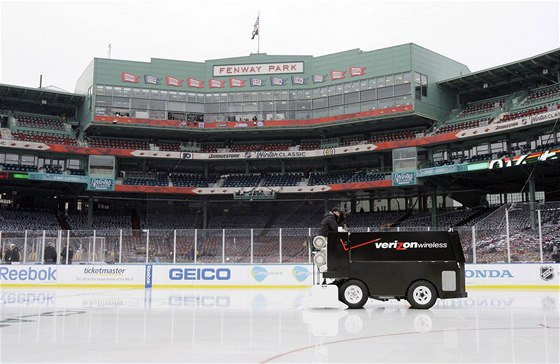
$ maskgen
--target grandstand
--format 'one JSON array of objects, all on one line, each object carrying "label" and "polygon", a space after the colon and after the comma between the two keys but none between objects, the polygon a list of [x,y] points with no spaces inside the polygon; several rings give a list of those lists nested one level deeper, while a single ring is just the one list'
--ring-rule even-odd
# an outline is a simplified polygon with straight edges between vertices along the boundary
[{"label": "grandstand", "polygon": [[[20,231],[70,231],[85,259],[102,256],[90,246],[99,236],[110,260],[142,261],[144,255],[160,262],[222,262],[226,257],[235,262],[247,262],[251,246],[253,262],[308,261],[308,240],[325,212],[335,205],[347,209],[349,229],[459,229],[472,249],[472,228],[481,233],[476,238],[478,262],[541,260],[540,251],[534,247],[542,243],[545,255],[557,243],[558,217],[553,207],[513,209],[508,216],[513,233],[507,238],[503,228],[504,209],[514,203],[538,204],[559,201],[560,106],[559,49],[474,74],[463,64],[411,43],[367,52],[352,50],[319,57],[254,55],[201,62],[164,62],[158,58],[143,62],[96,58],[79,79],[74,93],[0,84],[0,178],[0,229],[22,244]],[[282,64],[302,72],[279,74],[286,80],[254,87],[255,79],[267,80],[274,75],[221,74],[218,65],[234,68],[239,64]],[[154,69],[161,80],[186,72],[191,79],[204,80],[201,87],[147,82]],[[223,80],[222,88],[210,88],[210,80]],[[118,244],[124,245],[126,254],[118,257]],[[536,210],[542,211],[540,234]],[[151,249],[144,246],[152,238]]]}]

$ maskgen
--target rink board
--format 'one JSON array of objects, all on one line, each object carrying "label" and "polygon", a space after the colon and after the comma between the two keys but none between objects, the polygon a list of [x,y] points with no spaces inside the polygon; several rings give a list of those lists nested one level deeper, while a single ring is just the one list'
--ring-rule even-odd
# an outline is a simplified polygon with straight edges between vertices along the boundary
[{"label": "rink board", "polygon": [[[117,287],[140,288],[144,287],[167,288],[195,287],[200,288],[286,288],[308,287],[312,285],[312,265],[305,264],[231,265],[188,265],[155,264],[141,265],[120,264],[110,265],[18,265],[0,265],[0,286],[5,287],[55,286],[66,287]],[[467,289],[487,288],[506,289],[560,289],[560,264],[520,263],[516,264],[467,264],[465,272]]]}]

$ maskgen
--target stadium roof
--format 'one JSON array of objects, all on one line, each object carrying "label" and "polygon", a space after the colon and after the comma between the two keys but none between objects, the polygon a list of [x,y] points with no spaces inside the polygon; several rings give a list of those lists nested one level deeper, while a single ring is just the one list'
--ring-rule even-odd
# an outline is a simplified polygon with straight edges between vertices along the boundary
[{"label": "stadium roof", "polygon": [[11,108],[15,105],[23,105],[29,107],[34,105],[38,107],[53,109],[70,109],[78,107],[85,99],[84,95],[55,91],[42,88],[30,88],[4,84],[0,84],[0,96],[2,100],[2,107]]},{"label": "stadium roof", "polygon": [[437,82],[440,87],[457,91],[461,97],[462,102],[479,100],[495,96],[504,95],[525,88],[534,88],[537,83],[551,84],[558,82],[558,72],[560,69],[560,47],[551,51],[536,56],[461,76]]}]

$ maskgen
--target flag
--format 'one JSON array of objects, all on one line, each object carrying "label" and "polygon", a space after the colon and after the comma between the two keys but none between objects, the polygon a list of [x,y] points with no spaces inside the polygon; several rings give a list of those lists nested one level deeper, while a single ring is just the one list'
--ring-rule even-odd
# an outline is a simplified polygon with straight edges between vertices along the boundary
[{"label": "flag", "polygon": [[170,76],[166,76],[166,85],[169,86],[174,86],[181,87],[183,81],[179,79]]},{"label": "flag", "polygon": [[327,79],[327,75],[316,74],[314,75],[313,76],[313,83],[322,83],[326,81]]},{"label": "flag", "polygon": [[252,38],[250,39],[254,39],[259,33],[259,16],[258,16],[254,25],[254,28],[252,34]]},{"label": "flag", "polygon": [[258,87],[265,86],[267,80],[266,79],[254,78],[250,78],[250,85],[251,87],[256,86],[260,86]]},{"label": "flag", "polygon": [[145,74],[144,77],[144,83],[147,84],[160,85],[161,83],[161,78],[149,74]]},{"label": "flag", "polygon": [[298,76],[291,76],[292,80],[292,85],[306,85],[307,83],[309,78],[306,78]]},{"label": "flag", "polygon": [[271,77],[270,79],[271,81],[271,85],[274,86],[282,86],[286,85],[286,78],[275,77]]},{"label": "flag", "polygon": [[122,82],[138,83],[139,82],[140,76],[133,75],[133,74],[125,72],[122,72]]},{"label": "flag", "polygon": [[209,88],[223,88],[224,86],[224,81],[212,79],[210,79],[209,82]]},{"label": "flag", "polygon": [[351,67],[349,68],[350,72],[350,76],[352,77],[357,76],[361,76],[365,74],[365,67]]},{"label": "flag", "polygon": [[205,82],[192,78],[187,78],[187,85],[188,87],[199,88],[203,88],[203,83]]},{"label": "flag", "polygon": [[230,88],[239,87],[245,87],[245,80],[243,80],[231,78],[230,80],[229,78],[229,84]]},{"label": "flag", "polygon": [[334,70],[330,72],[331,76],[331,80],[342,79],[344,79],[346,71],[340,71]]}]

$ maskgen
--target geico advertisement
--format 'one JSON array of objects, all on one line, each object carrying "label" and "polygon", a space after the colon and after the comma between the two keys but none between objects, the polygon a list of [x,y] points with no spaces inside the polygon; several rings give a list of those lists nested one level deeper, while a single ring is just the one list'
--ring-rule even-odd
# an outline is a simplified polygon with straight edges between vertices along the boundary
[{"label": "geico advertisement", "polygon": [[77,265],[75,266],[64,266],[59,268],[58,279],[59,284],[110,284],[119,285],[123,284],[130,285],[144,285],[145,279],[145,265]]},{"label": "geico advertisement", "polygon": [[213,289],[209,288],[199,289],[194,288],[187,290],[167,289],[158,289],[152,290],[151,297],[151,309],[162,308],[225,308],[244,309],[249,307],[252,309],[283,309],[296,308],[302,305],[304,300],[308,293],[307,289],[285,290],[287,289],[247,290],[231,290],[219,288]]},{"label": "geico advertisement", "polygon": [[21,284],[42,284],[46,285],[58,283],[57,281],[59,277],[60,273],[59,267],[55,265],[48,266],[36,265],[31,266],[29,265],[7,265],[3,266],[0,266],[0,285]]},{"label": "geico advertisement", "polygon": [[307,286],[311,284],[312,280],[311,271],[312,267],[308,265],[213,265],[187,266],[153,265],[151,286],[166,285],[252,285],[256,286],[263,285],[279,285]]},{"label": "geico advertisement", "polygon": [[467,286],[492,286],[497,285],[504,286],[508,285],[517,286],[524,285],[539,286],[560,286],[560,280],[559,276],[560,270],[560,264],[548,263],[521,263],[517,264],[466,264],[465,271],[465,280]]}]

